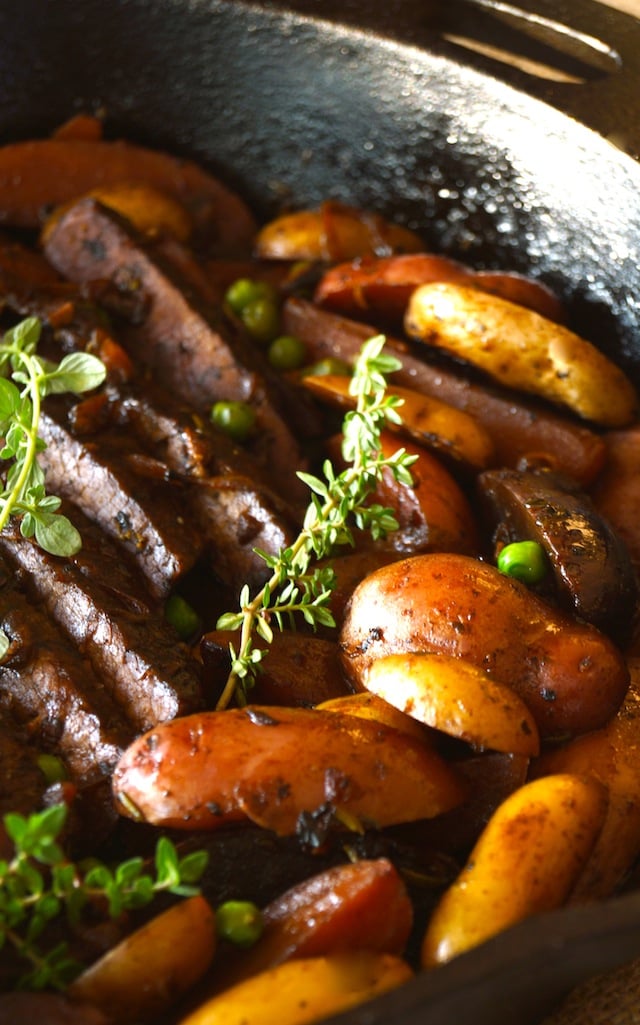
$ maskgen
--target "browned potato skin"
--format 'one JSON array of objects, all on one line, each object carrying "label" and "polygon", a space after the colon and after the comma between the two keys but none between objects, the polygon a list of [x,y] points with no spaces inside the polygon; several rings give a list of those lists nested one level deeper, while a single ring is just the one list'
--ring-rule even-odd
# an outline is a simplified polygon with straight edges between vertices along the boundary
[{"label": "browned potato skin", "polygon": [[415,233],[376,214],[351,207],[336,201],[328,200],[318,210],[305,210],[280,216],[263,227],[256,236],[254,248],[256,257],[279,260],[344,260],[366,255],[387,255],[394,252],[418,251],[422,246],[421,239]]},{"label": "browned potato skin", "polygon": [[442,652],[465,658],[514,688],[532,711],[542,737],[572,735],[603,726],[619,708],[628,687],[629,673],[621,653],[602,633],[552,609],[520,583],[503,575],[494,567],[464,555],[448,553],[428,553],[392,563],[371,574],[356,589],[348,605],[340,637],[345,667],[356,687],[365,687],[367,667],[376,659],[395,652],[414,651]]},{"label": "browned potato skin", "polygon": [[[417,443],[454,462],[475,471],[492,465],[494,458],[494,446],[488,433],[474,417],[431,396],[426,396],[407,388],[398,387],[394,383],[389,389],[403,404],[397,409],[402,422],[397,425],[388,423],[388,430],[409,436]],[[319,399],[345,409],[355,408],[356,401],[349,391],[351,377],[338,375],[308,375],[302,378],[302,385]]]},{"label": "browned potato skin", "polygon": [[431,817],[459,804],[465,792],[455,772],[429,747],[394,729],[353,716],[311,709],[250,706],[246,708],[196,714],[163,723],[135,740],[122,757],[113,774],[113,790],[121,811],[155,824],[185,829],[212,829],[244,817],[281,835],[294,834],[300,814],[331,805],[358,821],[380,827]]},{"label": "browned potato skin", "polygon": [[[372,496],[372,500],[393,508],[400,527],[388,536],[385,545],[389,550],[409,554],[419,550],[477,553],[479,544],[474,516],[468,499],[452,475],[437,458],[420,446],[407,441],[402,446],[407,454],[418,457],[410,467],[413,483],[411,487],[396,481],[390,470],[383,471],[383,477]],[[383,430],[380,439],[380,450],[385,457],[390,457],[399,448],[397,436]]]},{"label": "browned potato skin", "polygon": [[453,259],[431,253],[410,253],[384,258],[366,258],[330,268],[323,276],[314,294],[314,301],[333,311],[358,318],[366,312],[368,316],[381,317],[386,321],[401,321],[413,290],[423,284],[433,282],[452,282],[468,284],[532,309],[553,320],[563,321],[564,313],[561,303],[547,287],[533,280],[512,272],[486,271],[477,272]]},{"label": "browned potato skin", "polygon": [[529,915],[561,906],[586,863],[606,814],[607,798],[606,788],[595,779],[567,774],[556,774],[526,784],[507,798],[490,819],[459,877],[443,896],[427,926],[421,953],[423,967],[430,967],[448,961]]},{"label": "browned potato skin", "polygon": [[444,350],[475,365],[505,386],[534,394],[567,407],[580,417],[606,427],[623,427],[633,422],[638,412],[638,398],[632,385],[623,372],[594,346],[568,329],[512,302],[467,286],[452,283],[423,285],[412,293],[404,323],[408,336]]},{"label": "browned potato skin", "polygon": [[607,814],[601,833],[582,874],[572,892],[571,900],[575,902],[608,897],[622,881],[640,853],[640,661],[632,658],[630,665],[632,680],[623,705],[615,717],[604,727],[547,752],[532,764],[532,775],[537,776],[560,772],[591,775],[607,787],[609,798]]},{"label": "browned potato skin", "polygon": [[311,957],[330,954],[345,950],[372,950],[400,955],[404,952],[413,922],[413,908],[402,878],[391,862],[384,858],[365,860],[332,867],[291,888],[263,909],[264,933],[251,950],[233,950],[228,957],[222,956],[215,969],[215,989],[224,988],[292,958]]},{"label": "browned potato skin", "polygon": [[69,993],[74,999],[83,1000],[100,1008],[115,1022],[133,1022],[152,1020],[183,995],[203,976],[212,963],[216,948],[215,914],[203,896],[195,896],[178,903],[148,922],[123,940],[87,969],[70,985]]},{"label": "browned potato skin", "polygon": [[[568,474],[585,486],[593,483],[605,462],[605,445],[600,435],[582,423],[551,408],[539,401],[510,391],[481,386],[461,374],[439,366],[432,366],[409,351],[406,344],[394,338],[387,338],[387,345],[401,361],[402,369],[394,374],[392,382],[429,396],[434,396],[475,417],[490,435],[496,450],[496,465],[515,467],[522,461],[539,463]],[[363,343],[377,332],[375,327],[332,314],[301,298],[290,297],[283,306],[283,327],[286,332],[296,335],[304,341],[310,361],[336,356],[350,363],[354,362]]]}]

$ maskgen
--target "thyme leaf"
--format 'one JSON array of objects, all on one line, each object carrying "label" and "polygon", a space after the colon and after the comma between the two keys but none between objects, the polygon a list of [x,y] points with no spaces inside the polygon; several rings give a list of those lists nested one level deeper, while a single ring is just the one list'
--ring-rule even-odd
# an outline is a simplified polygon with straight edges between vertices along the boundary
[{"label": "thyme leaf", "polygon": [[368,502],[386,469],[400,482],[411,485],[410,467],[416,458],[401,448],[387,458],[380,452],[380,435],[386,421],[399,422],[398,408],[403,400],[387,393],[387,376],[400,368],[401,364],[394,356],[383,351],[385,339],[382,335],[369,339],[363,346],[355,365],[350,390],[356,401],[356,407],[344,416],[342,454],[348,466],[338,474],[328,459],[322,467],[323,478],[304,472],[297,473],[311,493],[302,528],[295,541],[273,556],[257,550],[271,571],[269,580],[252,599],[246,586],[241,592],[238,612],[222,614],[217,623],[218,629],[242,631],[237,652],[231,645],[231,670],[216,708],[225,709],[234,698],[238,704],[246,704],[248,691],[254,683],[267,649],[254,647],[254,633],[270,645],[274,622],[280,630],[294,623],[298,614],[312,628],[335,625],[329,605],[336,579],[330,567],[312,565],[327,558],[339,547],[354,544],[354,530],[368,531],[374,540],[382,538],[398,527],[393,510]]},{"label": "thyme leaf", "polygon": [[111,917],[118,917],[122,912],[148,905],[159,893],[166,892],[188,897],[200,891],[196,885],[207,865],[207,853],[199,850],[181,858],[175,846],[167,837],[160,837],[156,846],[154,867],[149,871],[141,857],[133,857],[114,867],[94,860],[86,867],[68,860],[59,839],[66,823],[67,807],[61,804],[25,816],[14,813],[4,816],[4,827],[14,847],[13,858],[0,861],[0,947],[12,946],[25,966],[17,985],[22,989],[36,990],[48,988],[64,989],[82,967],[70,955],[67,943],[56,939],[47,950],[46,933],[48,924],[63,914],[71,925],[79,923],[85,910],[97,901],[106,906]]}]

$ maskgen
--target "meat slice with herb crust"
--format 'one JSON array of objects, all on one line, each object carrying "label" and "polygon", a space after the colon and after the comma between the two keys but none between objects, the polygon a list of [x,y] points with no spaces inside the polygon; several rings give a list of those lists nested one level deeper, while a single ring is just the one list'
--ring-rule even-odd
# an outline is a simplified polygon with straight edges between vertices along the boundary
[{"label": "meat slice with herb crust", "polygon": [[80,531],[83,543],[80,552],[68,558],[51,556],[29,539],[22,538],[18,530],[9,528],[0,537],[0,549],[9,562],[17,567],[21,583],[30,596],[41,603],[83,656],[88,658],[112,698],[118,703],[127,719],[136,730],[145,730],[159,722],[196,710],[203,705],[200,664],[165,619],[161,605],[153,601],[110,540],[75,509],[64,511]]}]

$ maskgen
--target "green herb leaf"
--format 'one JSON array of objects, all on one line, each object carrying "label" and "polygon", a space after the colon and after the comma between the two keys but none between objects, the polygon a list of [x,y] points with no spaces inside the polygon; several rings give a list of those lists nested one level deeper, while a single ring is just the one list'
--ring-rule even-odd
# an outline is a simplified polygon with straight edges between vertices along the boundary
[{"label": "green herb leaf", "polygon": [[357,399],[356,409],[346,413],[343,424],[343,455],[349,466],[338,475],[328,459],[323,466],[324,480],[312,474],[299,471],[298,476],[310,489],[311,495],[298,539],[275,556],[261,554],[272,575],[253,600],[245,586],[240,597],[240,612],[222,614],[217,623],[219,629],[241,629],[240,647],[237,655],[231,650],[231,671],[216,708],[226,708],[234,696],[239,704],[244,704],[266,650],[253,648],[252,636],[254,632],[268,644],[272,641],[271,620],[281,629],[288,625],[293,626],[297,614],[312,628],[335,625],[329,606],[336,576],[327,576],[321,567],[312,568],[312,563],[325,559],[339,546],[354,545],[353,526],[369,532],[375,541],[398,527],[392,510],[368,502],[387,468],[401,483],[412,484],[409,467],[414,460],[402,448],[386,459],[380,454],[380,434],[387,420],[397,421],[400,398],[386,394],[386,375],[400,368],[400,360],[384,351],[385,338],[381,335],[368,340],[363,346],[350,382],[350,391]]}]

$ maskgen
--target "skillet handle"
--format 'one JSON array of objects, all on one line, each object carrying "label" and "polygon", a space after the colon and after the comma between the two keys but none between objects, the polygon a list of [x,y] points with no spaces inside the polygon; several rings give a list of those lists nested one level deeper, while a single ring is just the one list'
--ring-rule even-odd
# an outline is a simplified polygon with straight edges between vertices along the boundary
[{"label": "skillet handle", "polygon": [[[516,63],[467,51],[464,59],[572,116],[636,157],[640,157],[640,18],[590,0],[462,0],[470,15],[460,20],[465,37],[488,43],[497,41],[516,56]],[[458,58],[462,47],[454,42]]]},{"label": "skillet handle", "polygon": [[640,19],[592,0],[385,0],[384,4],[376,0],[250,0],[250,4],[287,10],[343,24],[418,47],[475,68],[559,109],[618,145],[636,158],[640,158]]}]

